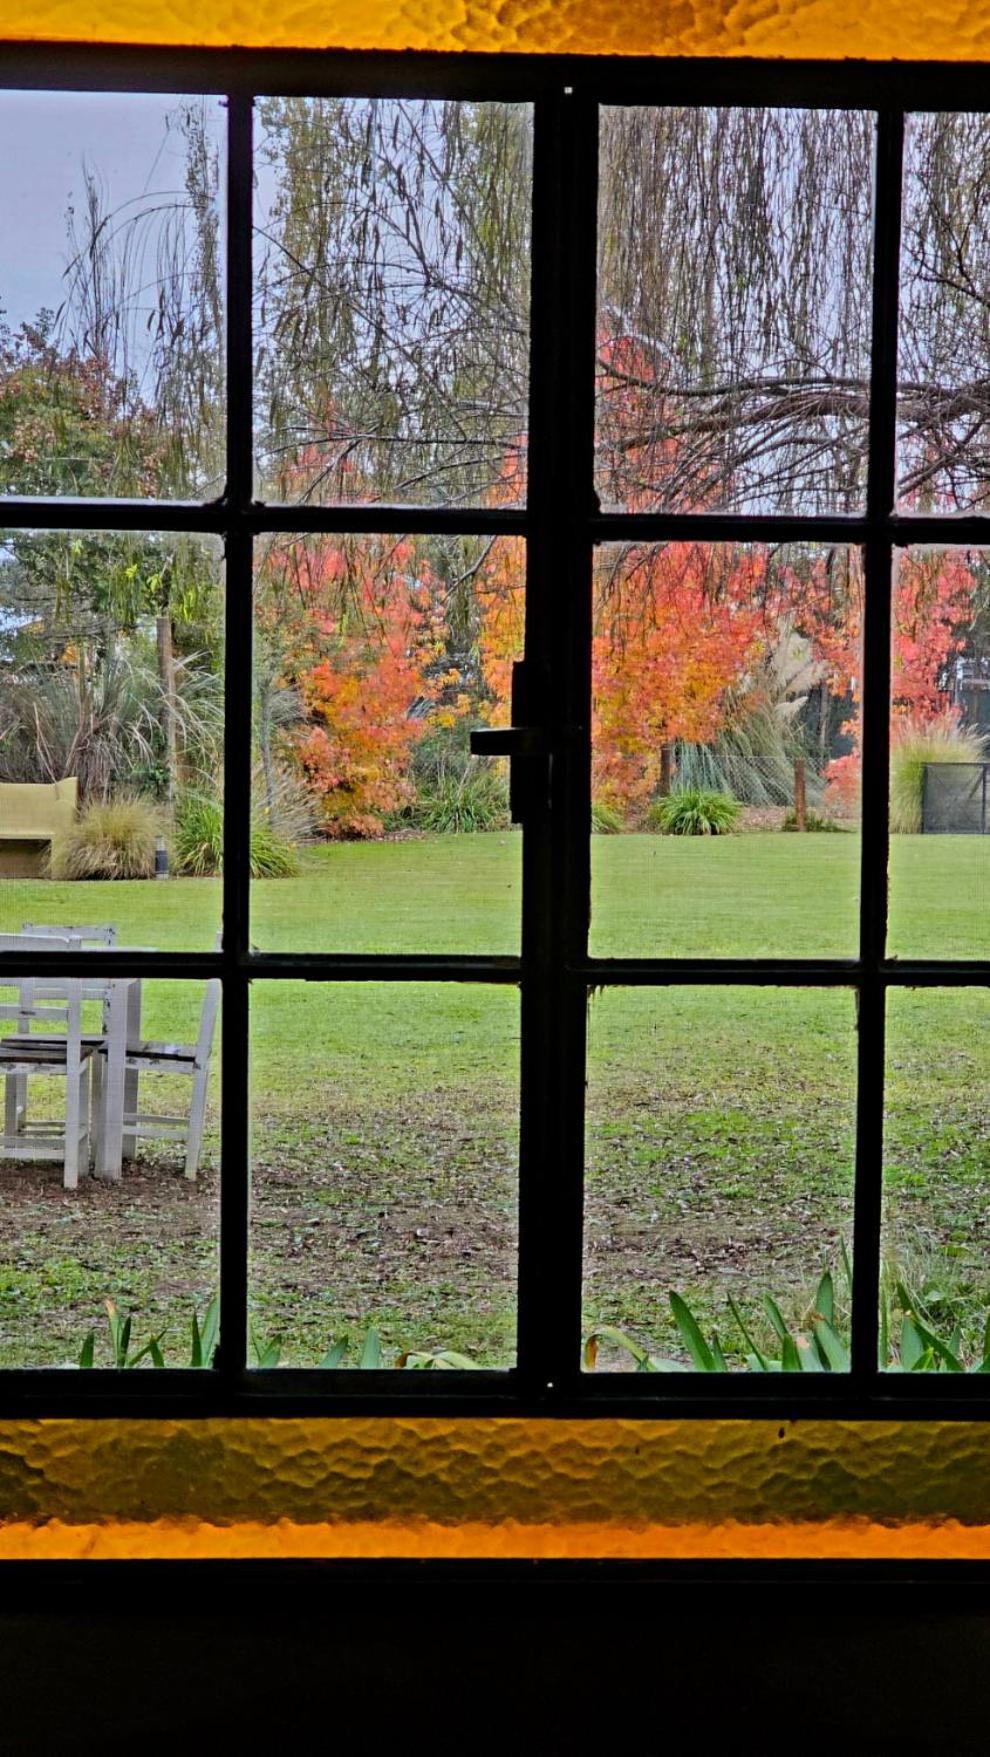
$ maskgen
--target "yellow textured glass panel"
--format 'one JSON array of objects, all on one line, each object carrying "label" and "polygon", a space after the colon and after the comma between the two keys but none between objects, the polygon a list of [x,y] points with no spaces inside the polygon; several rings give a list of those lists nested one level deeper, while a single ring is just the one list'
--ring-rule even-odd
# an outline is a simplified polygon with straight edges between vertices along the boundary
[{"label": "yellow textured glass panel", "polygon": [[140,7],[131,0],[5,0],[0,7],[0,34],[7,38],[202,45],[550,53],[599,53],[664,55],[982,59],[990,53],[990,0],[950,7],[933,0],[895,9],[881,0],[689,0],[403,0],[343,0],[332,6],[307,0],[148,0]]},{"label": "yellow textured glass panel", "polygon": [[990,1557],[990,1430],[978,1423],[941,1424],[453,1420],[419,1419],[160,1422],[11,1422],[0,1425],[0,1559],[32,1557],[332,1556],[625,1557],[752,1556]]}]

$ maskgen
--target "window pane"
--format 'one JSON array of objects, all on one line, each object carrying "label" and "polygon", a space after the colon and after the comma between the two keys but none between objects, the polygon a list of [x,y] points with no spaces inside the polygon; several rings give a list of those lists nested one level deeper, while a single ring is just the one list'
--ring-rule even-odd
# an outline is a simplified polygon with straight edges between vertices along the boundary
[{"label": "window pane", "polygon": [[990,406],[990,274],[988,208],[990,197],[990,117],[944,113],[911,116],[907,124],[901,279],[899,422],[899,503],[907,510],[931,512],[983,509],[990,484],[990,444],[986,435]]},{"label": "window pane", "polygon": [[601,124],[598,338],[598,477],[603,503],[635,510],[857,511],[864,501],[869,366],[873,117],[857,112],[677,108],[606,108]]},{"label": "window pane", "polygon": [[518,997],[514,990],[457,984],[263,982],[252,988],[252,1091],[251,1364],[276,1364],[317,1367],[333,1344],[347,1344],[340,1366],[359,1366],[371,1330],[381,1338],[386,1366],[405,1350],[462,1352],[474,1366],[511,1367],[515,1354],[518,1096]]},{"label": "window pane", "polygon": [[990,721],[990,636],[987,551],[909,549],[898,557],[893,603],[891,743],[890,946],[894,956],[986,958],[990,944],[990,812],[987,805]]},{"label": "window pane", "polygon": [[[26,1077],[14,1069],[3,1074],[5,1113],[0,1174],[0,1367],[77,1366],[89,1333],[94,1333],[94,1366],[132,1365],[137,1352],[157,1337],[166,1366],[206,1364],[192,1359],[193,1316],[209,1333],[209,1308],[218,1288],[219,1154],[219,1027],[215,1017],[217,991],[201,983],[93,979],[85,982],[81,1026],[92,1052],[84,1062],[77,1188],[63,1187],[69,1047],[60,1048],[61,1067],[47,1071],[39,1037],[59,1037],[64,1044],[81,1027],[65,1014],[71,987],[52,979],[34,989],[8,981],[0,987],[0,1007],[23,1006],[21,1020],[0,1019],[7,1069],[29,1055],[31,1071]],[[110,1302],[119,1320],[132,1319],[128,1351],[115,1350]],[[174,1052],[198,1044],[204,1075]],[[97,1095],[90,1127],[84,1100],[92,1087]],[[201,1146],[196,1150],[197,1118],[204,1103]],[[5,1050],[20,1035],[29,1049]],[[134,1115],[141,1117],[141,1132],[133,1133]]]},{"label": "window pane", "polygon": [[18,932],[26,925],[113,924],[118,944],[158,950],[213,949],[221,918],[223,695],[223,563],[219,540],[166,533],[0,531],[0,932]]},{"label": "window pane", "polygon": [[224,293],[220,203],[224,166],[224,111],[217,97],[3,91],[0,95],[0,156],[6,168],[0,195],[0,494],[207,498],[222,491],[225,382],[223,364]]},{"label": "window pane", "polygon": [[854,550],[675,544],[605,544],[598,553],[594,587],[592,823],[594,838],[592,952],[596,955],[792,957],[853,954],[858,940],[859,805],[856,788],[863,588],[860,556]]},{"label": "window pane", "polygon": [[887,1005],[887,1063],[881,1353],[881,1364],[895,1370],[947,1370],[950,1362],[931,1337],[971,1368],[982,1360],[990,1292],[987,1221],[990,1186],[990,1141],[986,1105],[990,995],[986,989],[889,991]]},{"label": "window pane", "polygon": [[257,386],[260,489],[267,498],[294,501],[385,501],[441,505],[517,503],[525,498],[529,303],[529,252],[532,122],[529,106],[385,99],[269,98],[259,104],[257,204]]},{"label": "window pane", "polygon": [[[849,1292],[843,1248],[851,1246],[856,1064],[855,1000],[848,991],[693,987],[664,990],[605,990],[591,1000],[587,1115],[585,1239],[585,1332],[611,1325],[624,1336],[601,1338],[599,1366],[624,1371],[635,1364],[630,1346],[688,1365],[691,1361],[670,1300],[681,1295],[709,1344],[716,1333],[730,1369],[742,1367],[753,1344],[768,1358],[782,1358],[765,1300],[772,1298],[793,1334],[808,1341],[821,1277],[827,1269],[833,1276],[836,1333],[848,1343]],[[730,1300],[751,1337],[748,1344]]]},{"label": "window pane", "polygon": [[322,951],[515,953],[519,945],[521,838],[509,823],[507,761],[470,755],[471,727],[509,724],[512,662],[522,652],[525,546],[517,539],[329,535],[269,537],[258,544],[255,589],[255,829],[257,881],[251,891],[255,941],[265,948]]}]

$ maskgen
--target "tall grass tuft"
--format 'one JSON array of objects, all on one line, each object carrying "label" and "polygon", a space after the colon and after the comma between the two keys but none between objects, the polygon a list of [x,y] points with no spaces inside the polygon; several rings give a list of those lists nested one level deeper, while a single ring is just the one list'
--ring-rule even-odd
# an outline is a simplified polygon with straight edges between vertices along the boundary
[{"label": "tall grass tuft", "polygon": [[986,740],[971,729],[960,727],[953,713],[949,712],[929,722],[908,720],[895,724],[891,754],[890,827],[892,832],[903,834],[918,834],[922,828],[924,765],[939,763],[976,763],[984,760]]},{"label": "tall grass tuft", "polygon": [[180,793],[176,802],[173,834],[172,867],[180,875],[198,877],[214,876],[222,871],[223,857],[223,806],[218,796],[188,787]]},{"label": "tall grass tuft", "polygon": [[[172,865],[175,872],[181,876],[204,877],[218,875],[223,871],[223,805],[219,796],[194,789],[185,789],[177,800],[174,819]],[[266,811],[256,806],[252,814],[250,854],[250,873],[252,878],[294,877],[299,872],[299,861],[294,846],[268,817]]]},{"label": "tall grass tuft", "polygon": [[53,840],[49,866],[50,877],[59,880],[111,880],[148,878],[154,875],[156,841],[160,828],[158,815],[151,803],[139,797],[124,797],[104,803],[95,801],[85,808],[75,824]]},{"label": "tall grass tuft", "polygon": [[724,793],[703,789],[679,789],[652,805],[648,815],[648,825],[664,834],[687,836],[714,836],[730,833],[735,827],[741,808],[737,801]]},{"label": "tall grass tuft", "polygon": [[441,834],[479,833],[507,829],[510,824],[508,786],[504,763],[497,759],[478,758],[456,752],[442,757],[419,779],[416,795],[393,819],[394,826],[406,826],[426,832]]}]

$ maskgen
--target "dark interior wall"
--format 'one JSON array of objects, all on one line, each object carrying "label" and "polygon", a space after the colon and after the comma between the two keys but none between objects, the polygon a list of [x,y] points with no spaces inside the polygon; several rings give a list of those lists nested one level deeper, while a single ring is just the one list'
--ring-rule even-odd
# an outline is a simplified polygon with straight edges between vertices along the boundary
[{"label": "dark interior wall", "polygon": [[0,1572],[0,1748],[4,1753],[140,1751],[279,1750],[584,1752],[814,1751],[985,1752],[990,1744],[990,1586],[964,1572],[873,1575],[834,1569],[804,1576],[722,1572],[695,1576],[610,1569],[598,1571],[371,1569],[186,1566],[102,1568]]}]

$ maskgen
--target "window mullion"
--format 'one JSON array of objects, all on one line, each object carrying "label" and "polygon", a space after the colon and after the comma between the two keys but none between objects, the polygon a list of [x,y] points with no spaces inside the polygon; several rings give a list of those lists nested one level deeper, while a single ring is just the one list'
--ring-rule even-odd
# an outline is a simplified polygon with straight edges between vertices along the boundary
[{"label": "window mullion", "polygon": [[228,1382],[238,1379],[246,1364],[249,1176],[248,1002],[249,892],[252,686],[252,537],[244,517],[253,495],[252,377],[252,225],[253,185],[251,97],[238,94],[229,96],[226,237],[227,297],[226,340],[227,418],[226,540],[223,938],[224,994],[222,1057],[220,1270],[221,1336],[218,1364]]},{"label": "window mullion", "polygon": [[886,109],[878,115],[874,202],[872,337],[867,513],[871,531],[865,546],[864,569],[862,832],[859,1017],[852,1335],[852,1370],[867,1385],[877,1373],[884,1096],[884,1045],[885,993],[879,969],[885,954],[888,894],[889,733],[891,618],[893,559],[890,525],[896,495],[896,455],[898,308],[904,132],[904,113]]},{"label": "window mullion", "polygon": [[550,679],[551,712],[560,737],[551,767],[551,899],[541,929],[549,961],[545,989],[549,1148],[542,1191],[544,1252],[543,1351],[548,1385],[555,1397],[579,1375],[583,1268],[583,1187],[586,1030],[586,989],[570,968],[586,960],[590,896],[590,740],[592,519],[594,515],[595,333],[597,285],[598,105],[576,92],[564,92],[558,102],[554,236],[558,301],[549,319],[557,331],[557,371],[541,416],[534,411],[534,431],[548,435],[551,467],[532,541],[541,555],[548,615],[545,645]]}]

